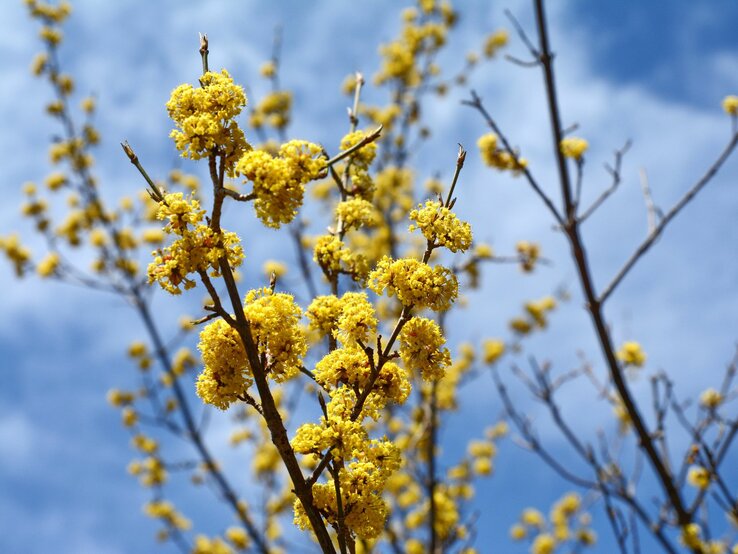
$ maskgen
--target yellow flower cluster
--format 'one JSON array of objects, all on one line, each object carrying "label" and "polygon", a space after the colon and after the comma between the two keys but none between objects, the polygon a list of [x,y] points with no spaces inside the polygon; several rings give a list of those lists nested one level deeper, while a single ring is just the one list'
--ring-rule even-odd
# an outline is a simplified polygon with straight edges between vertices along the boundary
[{"label": "yellow flower cluster", "polygon": [[162,288],[175,295],[182,292],[180,285],[184,284],[185,290],[195,287],[195,282],[187,277],[192,273],[211,269],[211,276],[220,276],[219,263],[223,256],[231,267],[238,267],[243,259],[243,251],[237,233],[223,231],[218,234],[202,222],[204,210],[199,210],[199,201],[185,199],[182,193],[168,193],[160,204],[157,213],[157,219],[166,220],[165,231],[180,236],[171,245],[154,252],[154,261],[148,265],[148,283],[158,282]]},{"label": "yellow flower cluster", "polygon": [[505,352],[505,345],[504,341],[497,339],[487,339],[482,343],[484,364],[494,364]]},{"label": "yellow flower cluster", "polygon": [[584,153],[588,148],[588,142],[584,139],[576,137],[569,137],[561,140],[560,147],[561,153],[566,157],[580,161]]},{"label": "yellow flower cluster", "polygon": [[[407,87],[413,87],[420,84],[422,77],[422,70],[418,66],[418,59],[421,54],[430,56],[445,44],[448,29],[453,23],[454,17],[444,17],[444,12],[440,11],[441,21],[434,21],[426,17],[423,24],[416,24],[417,16],[406,17],[403,26],[400,37],[396,40],[380,46],[379,52],[382,57],[382,63],[378,72],[373,78],[377,85],[394,80]],[[426,14],[431,14],[437,11],[434,5],[428,10],[424,10]],[[451,11],[447,9],[446,14]]]},{"label": "yellow flower cluster", "polygon": [[239,399],[251,384],[250,368],[242,341],[236,330],[223,320],[216,320],[205,327],[200,334],[199,349],[201,351],[204,367],[197,380],[196,389],[198,396],[205,402],[224,410]]},{"label": "yellow flower cluster", "polygon": [[[306,424],[298,429],[292,444],[296,452],[318,454],[324,449],[333,447],[333,456],[347,462],[338,472],[341,500],[346,526],[361,539],[369,539],[377,537],[383,531],[388,509],[381,496],[388,479],[400,467],[400,454],[398,448],[388,440],[370,440],[366,431],[358,422],[351,420],[349,416],[352,410],[352,392],[342,386],[327,405],[328,418],[322,417],[320,425]],[[335,482],[330,477],[326,483],[313,484],[314,505],[330,524],[336,524],[338,516],[338,507]],[[300,500],[296,500],[294,506],[294,522],[303,530],[311,527]]]},{"label": "yellow flower cluster", "polygon": [[723,403],[724,399],[723,395],[718,391],[713,388],[709,388],[702,393],[700,397],[700,403],[703,407],[713,411]]},{"label": "yellow flower cluster", "polygon": [[[701,538],[702,531],[700,525],[696,523],[691,523],[682,527],[680,538],[680,542],[694,552],[702,554],[725,554],[726,550],[726,544],[720,540],[714,540],[706,541]],[[731,551],[732,554],[738,551],[738,545],[735,545]]]},{"label": "yellow flower cluster", "polygon": [[211,539],[204,535],[197,535],[191,553],[194,554],[233,554],[233,550],[221,539],[216,537]]},{"label": "yellow flower cluster", "polygon": [[687,481],[692,486],[701,489],[706,489],[709,487],[711,480],[711,476],[710,471],[703,467],[699,466],[694,466],[690,468],[687,477]]},{"label": "yellow flower cluster", "polygon": [[723,99],[722,104],[724,111],[728,114],[732,116],[738,116],[738,96],[734,95],[728,95]]},{"label": "yellow flower cluster", "polygon": [[301,358],[305,356],[307,349],[304,330],[298,325],[303,313],[295,302],[293,296],[285,293],[276,293],[267,287],[250,291],[247,295],[244,312],[250,323],[253,336],[260,355],[266,358],[266,372],[279,383],[296,376],[302,363]]},{"label": "yellow flower cluster", "polygon": [[468,453],[472,460],[472,466],[476,474],[487,476],[491,474],[493,469],[492,461],[495,456],[497,451],[494,443],[487,440],[484,441],[479,440],[475,441],[471,441],[468,446]]},{"label": "yellow flower cluster", "polygon": [[59,266],[60,258],[58,253],[53,252],[48,254],[48,255],[38,263],[36,269],[39,276],[44,277],[49,277],[55,274]]},{"label": "yellow flower cluster", "polygon": [[438,380],[444,376],[445,368],[451,364],[451,357],[447,348],[442,348],[446,341],[436,321],[420,317],[412,317],[403,327],[399,336],[400,344],[400,354],[404,364],[408,370],[419,370],[424,380]]},{"label": "yellow flower cluster", "polygon": [[411,232],[419,228],[430,245],[447,247],[451,252],[466,251],[472,244],[472,233],[470,224],[459,220],[454,212],[437,201],[427,200],[425,205],[411,211],[409,217],[416,223],[408,228]]},{"label": "yellow flower cluster", "polygon": [[508,33],[505,29],[501,29],[494,32],[487,37],[483,46],[483,52],[486,58],[493,58],[500,49],[507,45],[509,38]]},{"label": "yellow flower cluster", "polygon": [[341,299],[341,309],[336,321],[336,329],[333,334],[345,346],[352,346],[360,341],[365,343],[373,336],[377,327],[377,321],[373,305],[369,301],[365,292],[346,292]]},{"label": "yellow flower cluster", "polygon": [[43,2],[39,2],[35,0],[27,0],[25,2],[29,9],[31,16],[50,22],[57,24],[63,23],[66,18],[71,14],[72,8],[71,4],[66,1],[61,1],[57,6]]},{"label": "yellow flower cluster", "polygon": [[512,171],[515,176],[527,167],[527,160],[517,155],[513,155],[505,149],[498,148],[498,138],[496,134],[492,133],[487,133],[478,139],[477,145],[479,149],[483,161],[487,166],[495,168],[501,171],[507,170]]},{"label": "yellow flower cluster", "polygon": [[182,156],[197,160],[215,153],[224,156],[225,165],[230,175],[236,161],[248,147],[243,133],[234,119],[241,111],[246,104],[246,97],[242,88],[234,83],[228,72],[224,69],[221,73],[207,72],[200,78],[201,88],[195,88],[188,84],[183,84],[174,89],[166,105],[169,115],[177,127],[170,134]]},{"label": "yellow flower cluster", "polygon": [[617,358],[623,362],[627,366],[642,367],[646,360],[646,355],[643,351],[641,346],[638,342],[632,341],[626,341],[617,353]]},{"label": "yellow flower cluster", "polygon": [[342,311],[343,305],[341,299],[333,295],[316,296],[306,310],[310,328],[320,332],[321,336],[331,335],[336,328],[338,318]]},{"label": "yellow flower cluster", "polygon": [[519,335],[526,335],[537,329],[544,329],[547,325],[547,314],[556,308],[556,300],[551,296],[547,296],[537,301],[530,301],[524,304],[525,315],[510,319],[509,325],[512,331]]},{"label": "yellow flower cluster", "polygon": [[[552,506],[550,514],[550,527],[547,531],[547,521],[541,512],[533,508],[529,508],[523,511],[518,522],[510,528],[510,535],[515,540],[523,540],[531,534],[536,535],[532,543],[530,553],[535,554],[552,554],[557,547],[569,541],[575,542],[577,550],[584,546],[592,546],[596,541],[596,534],[588,527],[591,523],[591,515],[581,511],[581,499],[577,493],[567,493]],[[574,516],[578,516],[577,521]]]},{"label": "yellow flower cluster", "polygon": [[[366,170],[373,161],[376,155],[377,147],[376,140],[364,145],[360,148],[352,153],[349,157],[352,163]],[[340,150],[345,151],[355,146],[367,137],[367,132],[358,130],[345,135],[340,142]]]},{"label": "yellow flower cluster", "polygon": [[464,377],[472,369],[475,358],[475,353],[473,347],[468,344],[462,344],[459,349],[459,353],[452,359],[451,365],[446,368],[444,375],[438,383],[437,392],[437,400],[439,409],[448,410],[454,410],[458,408],[457,395],[459,385]]},{"label": "yellow flower cluster", "polygon": [[167,478],[167,474],[165,466],[159,458],[155,456],[149,456],[140,461],[135,460],[130,463],[128,467],[128,472],[132,475],[137,476],[142,486],[149,487],[153,487],[158,486],[166,482]]},{"label": "yellow flower cluster", "polygon": [[413,306],[421,309],[426,307],[436,311],[446,311],[458,296],[458,282],[456,277],[450,269],[442,266],[436,266],[432,267],[415,259],[407,258],[393,260],[386,256],[381,259],[376,268],[369,276],[369,288],[380,295],[387,289],[389,296],[395,295],[404,306]]},{"label": "yellow flower cluster", "polygon": [[332,235],[323,235],[317,239],[314,249],[314,259],[319,265],[326,276],[331,276],[341,274],[341,273],[350,275],[355,281],[361,281],[365,278],[368,271],[367,262],[364,256],[360,253],[346,247],[344,243],[339,237]]},{"label": "yellow flower cluster", "polygon": [[[331,351],[317,363],[314,374],[316,381],[329,390],[335,390],[342,384],[361,389],[366,389],[371,383],[373,367],[377,365],[378,361],[374,359],[370,360],[364,351],[355,347],[346,347]],[[392,362],[385,362],[382,367],[373,385],[370,400],[371,407],[382,407],[388,402],[402,404],[408,397],[410,390],[410,385],[405,371]],[[374,412],[370,409],[367,414],[373,416]]]},{"label": "yellow flower cluster", "polygon": [[144,513],[151,518],[162,520],[166,526],[181,530],[189,530],[192,524],[188,519],[176,511],[175,507],[169,501],[159,500],[154,500],[144,505]]},{"label": "yellow flower cluster", "polygon": [[[350,179],[350,186],[347,187],[350,194],[368,200],[372,200],[374,189],[374,184],[368,172],[369,167],[376,157],[377,147],[376,140],[364,145],[349,156],[348,161],[348,172]],[[344,136],[340,143],[340,148],[343,152],[355,146],[365,139],[368,133],[358,130]]]},{"label": "yellow flower cluster", "polygon": [[335,214],[337,219],[342,222],[344,231],[353,228],[358,229],[363,226],[374,226],[379,222],[380,218],[373,204],[365,199],[359,197],[355,197],[338,203],[335,209]]},{"label": "yellow flower cluster", "polygon": [[540,248],[538,244],[525,241],[520,241],[515,245],[520,259],[521,268],[524,272],[528,273],[533,271],[540,256]]},{"label": "yellow flower cluster", "polygon": [[264,225],[275,228],[292,221],[303,201],[305,184],[318,177],[325,167],[325,159],[319,156],[322,150],[320,146],[306,141],[293,140],[281,145],[276,157],[264,150],[253,150],[245,153],[237,163],[236,171],[253,183],[254,205],[257,215]]},{"label": "yellow flower cluster", "polygon": [[254,129],[260,129],[266,124],[276,129],[284,129],[290,123],[290,114],[292,103],[292,94],[288,91],[275,91],[266,95],[256,106],[250,116],[249,123]]},{"label": "yellow flower cluster", "polygon": [[0,237],[0,250],[4,251],[6,255],[14,267],[15,272],[18,277],[22,277],[25,273],[25,269],[31,257],[31,253],[28,249],[21,245],[19,237],[14,234],[3,238],[4,237]]},{"label": "yellow flower cluster", "polygon": [[413,174],[411,170],[407,168],[400,168],[393,166],[388,166],[376,175],[375,181],[376,187],[375,200],[375,204],[382,213],[391,210],[390,217],[395,221],[399,221],[405,218],[407,214],[412,208],[414,204],[414,198],[413,194],[414,182]]}]

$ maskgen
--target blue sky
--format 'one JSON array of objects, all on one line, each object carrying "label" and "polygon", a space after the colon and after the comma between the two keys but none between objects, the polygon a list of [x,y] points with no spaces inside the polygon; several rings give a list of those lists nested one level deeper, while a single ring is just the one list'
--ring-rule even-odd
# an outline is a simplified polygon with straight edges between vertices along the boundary
[{"label": "blue sky", "polygon": [[[31,278],[18,283],[7,265],[0,263],[4,316],[0,322],[0,492],[0,552],[154,552],[154,525],[139,512],[147,496],[124,471],[132,453],[116,412],[107,407],[104,396],[109,387],[131,385],[133,373],[123,353],[129,341],[142,337],[128,308],[115,298]],[[207,32],[211,40],[211,67],[225,67],[257,97],[267,86],[256,77],[259,64],[269,56],[274,26],[284,26],[283,83],[295,91],[294,136],[334,145],[344,132],[346,99],[338,93],[343,76],[357,68],[371,75],[377,66],[376,44],[391,39],[398,27],[398,2],[178,2],[112,2],[76,1],[61,59],[82,92],[99,96],[98,124],[104,139],[98,154],[98,174],[108,199],[134,193],[142,187],[117,143],[129,139],[153,175],[163,176],[178,160],[167,136],[170,127],[163,105],[174,85],[196,79],[200,61],[195,51],[197,31]],[[597,285],[603,286],[645,234],[646,219],[638,181],[638,168],[647,169],[656,202],[667,207],[702,174],[728,138],[729,124],[718,103],[727,94],[738,94],[738,4],[730,2],[571,1],[550,3],[551,27],[565,124],[580,123],[578,134],[590,140],[584,198],[593,198],[609,181],[601,165],[629,138],[635,142],[625,161],[623,189],[584,228]],[[737,195],[738,160],[733,159],[674,224],[613,297],[606,314],[617,342],[637,337],[649,354],[649,369],[666,369],[683,397],[717,385],[734,348],[738,318]],[[510,252],[518,239],[537,239],[554,265],[524,280],[514,267],[497,267],[486,273],[485,291],[470,295],[471,307],[451,319],[450,342],[506,335],[505,324],[525,300],[546,295],[560,283],[574,292],[572,301],[553,316],[551,330],[532,341],[530,351],[551,360],[560,372],[575,366],[579,349],[602,369],[562,237],[551,230],[551,220],[524,184],[481,167],[473,144],[486,129],[476,114],[458,105],[465,92],[426,107],[435,132],[416,162],[429,175],[439,170],[448,177],[458,141],[470,148],[470,159],[462,177],[458,213],[472,223],[477,237],[491,241],[500,253]],[[38,48],[35,24],[28,20],[21,1],[8,1],[0,26],[4,88],[0,111],[5,130],[0,139],[3,172],[0,235],[19,229],[39,255],[44,251],[19,213],[21,182],[42,180],[47,171],[46,148],[56,126],[41,112],[49,94],[44,84],[31,78],[27,67]],[[554,168],[539,73],[499,61],[476,73],[471,82],[516,145],[520,145],[546,190],[555,191]],[[495,477],[482,486],[480,551],[523,552],[525,548],[507,544],[507,529],[522,508],[534,503],[545,510],[567,487],[527,453],[508,442],[500,449]],[[507,25],[502,9],[510,8],[529,29],[533,19],[529,2],[460,1],[462,19],[441,62],[451,68],[491,30]],[[488,379],[464,392],[470,406],[452,419],[443,436],[448,451],[457,446],[453,434],[473,423],[480,429],[499,414],[500,405]],[[611,427],[610,412],[584,383],[565,391],[565,411],[575,427],[592,438],[594,426]],[[278,234],[264,231],[246,247],[254,278],[264,258],[273,257]],[[539,423],[547,442],[569,464],[566,450],[535,404],[521,394],[518,401]],[[224,527],[218,509],[194,511],[198,527],[213,533]],[[159,314],[175,323],[182,306],[157,297]],[[647,398],[647,380],[634,383],[636,394]],[[524,47],[514,38],[509,51],[524,57]],[[608,533],[601,516],[595,520],[605,541]],[[189,311],[196,310],[199,293],[189,297]],[[224,454],[233,466],[241,461],[232,454]]]}]

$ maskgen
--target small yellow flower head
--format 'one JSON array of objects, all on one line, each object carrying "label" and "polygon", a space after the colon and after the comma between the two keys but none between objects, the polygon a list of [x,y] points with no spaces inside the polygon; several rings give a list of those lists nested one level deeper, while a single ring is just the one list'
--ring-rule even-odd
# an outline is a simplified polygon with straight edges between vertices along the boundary
[{"label": "small yellow flower head", "polygon": [[189,530],[191,527],[191,522],[186,518],[177,512],[173,505],[169,502],[162,500],[154,500],[144,505],[144,513],[151,518],[160,519],[168,525],[181,530]]},{"label": "small yellow flower head", "polygon": [[482,345],[483,351],[483,359],[486,364],[493,364],[505,353],[505,345],[504,341],[497,339],[489,339],[484,341]]},{"label": "small yellow flower head", "polygon": [[[372,162],[376,155],[377,147],[376,140],[363,146],[358,150],[351,154],[350,159],[352,163],[363,168],[367,168]],[[340,149],[344,151],[349,149],[362,141],[368,135],[363,131],[355,131],[344,136],[341,141],[340,145]]]},{"label": "small yellow flower head", "polygon": [[521,515],[521,520],[524,525],[532,527],[539,529],[542,529],[545,523],[545,518],[541,512],[533,508],[528,508],[523,511]]},{"label": "small yellow flower head", "polygon": [[404,306],[414,306],[418,308],[429,308],[435,311],[446,311],[458,295],[458,282],[456,277],[449,269],[442,266],[431,266],[411,258],[406,258],[394,260],[386,256],[377,264],[376,268],[369,276],[369,288],[381,295],[386,288],[390,296],[395,295]]},{"label": "small yellow flower head", "polygon": [[238,162],[235,171],[253,183],[253,192],[256,197],[254,204],[257,216],[268,227],[278,228],[283,224],[290,223],[297,214],[297,210],[302,205],[306,183],[318,177],[325,167],[325,159],[319,156],[322,150],[320,146],[306,141],[294,140],[281,145],[277,158],[265,150],[253,150],[245,153]]},{"label": "small yellow flower head", "polygon": [[634,341],[626,341],[621,347],[617,354],[618,359],[622,361],[627,366],[642,367],[646,360],[646,355],[643,351],[639,343]]},{"label": "small yellow flower head", "polygon": [[94,97],[85,97],[81,102],[80,107],[85,113],[90,114],[94,112],[96,107],[96,103]]},{"label": "small yellow flower head", "polygon": [[44,73],[47,67],[48,61],[48,55],[45,53],[38,53],[34,58],[31,65],[31,71],[33,75],[38,76]]},{"label": "small yellow flower head", "polygon": [[150,228],[142,231],[141,238],[142,241],[151,244],[160,244],[164,241],[165,237],[164,231],[161,229],[154,229]]},{"label": "small yellow flower head", "polygon": [[31,257],[31,254],[29,250],[21,245],[19,237],[15,234],[5,237],[0,237],[0,251],[4,251],[9,260],[13,265],[17,276],[21,277],[25,274],[25,270]]},{"label": "small yellow flower head", "polygon": [[427,318],[413,317],[403,327],[399,337],[400,343],[400,354],[403,361],[408,370],[420,370],[423,378],[428,381],[443,378],[446,368],[451,364],[451,358],[448,349],[443,347],[446,341],[437,323]]},{"label": "small yellow flower head", "polygon": [[565,157],[571,158],[576,160],[580,160],[585,152],[588,148],[588,143],[585,139],[574,137],[563,138],[560,145],[560,150]]},{"label": "small yellow flower head", "polygon": [[510,170],[515,175],[519,174],[523,169],[527,167],[527,160],[517,155],[517,153],[513,156],[507,151],[498,147],[498,138],[496,134],[492,133],[487,133],[478,139],[477,145],[479,149],[483,161],[487,166],[495,168],[501,171]]},{"label": "small yellow flower head", "polygon": [[682,527],[680,541],[686,546],[690,548],[697,548],[702,549],[702,541],[700,537],[701,533],[701,529],[699,525],[695,523],[691,523]]},{"label": "small yellow flower head", "polygon": [[726,113],[732,116],[738,116],[738,96],[733,95],[729,95],[724,98],[722,102],[722,107]]},{"label": "small yellow flower head", "polygon": [[47,187],[51,190],[57,190],[67,184],[67,178],[64,174],[59,172],[55,172],[47,176],[45,183]]},{"label": "small yellow flower head", "polygon": [[705,409],[713,410],[720,406],[723,402],[724,398],[722,394],[713,388],[709,388],[702,393],[700,397],[700,403]]},{"label": "small yellow flower head", "polygon": [[310,328],[319,331],[323,335],[328,335],[333,333],[342,310],[342,301],[334,295],[329,295],[325,296],[319,296],[315,298],[307,308],[306,313],[310,322]]},{"label": "small yellow flower head", "polygon": [[369,301],[365,292],[346,292],[341,299],[341,312],[337,319],[336,324],[337,329],[334,333],[335,337],[339,340],[346,346],[353,346],[358,341],[366,343],[372,335],[376,332],[377,322],[374,307]]},{"label": "small yellow flower head", "polygon": [[258,129],[267,124],[277,129],[283,129],[289,124],[292,101],[292,94],[288,91],[273,91],[265,96],[259,103],[250,115],[249,123],[253,128]]},{"label": "small yellow flower head", "polygon": [[542,533],[537,536],[532,545],[530,550],[531,554],[553,554],[556,547],[556,542],[555,538],[551,535],[546,533]]},{"label": "small yellow flower head", "polygon": [[425,205],[411,211],[408,217],[416,223],[408,228],[411,232],[419,228],[423,235],[431,244],[443,246],[454,252],[465,251],[471,246],[472,238],[471,226],[466,222],[460,221],[454,213],[449,208],[442,206],[440,202],[428,200]]},{"label": "small yellow flower head", "polygon": [[276,66],[273,61],[269,61],[262,64],[259,70],[261,76],[268,78],[272,78],[276,73]]},{"label": "small yellow flower head", "polygon": [[249,547],[250,543],[249,538],[244,528],[239,527],[231,527],[226,530],[225,537],[232,543],[234,547],[238,549],[243,550]]},{"label": "small yellow flower head", "polygon": [[320,266],[323,271],[326,275],[334,275],[340,273],[350,274],[355,281],[363,281],[368,271],[367,262],[366,258],[360,253],[355,253],[350,249],[346,247],[339,237],[332,235],[325,235],[317,238],[314,249],[314,259]]},{"label": "small yellow flower head", "polygon": [[43,260],[39,262],[36,269],[40,277],[48,277],[56,273],[58,268],[60,259],[58,253],[49,253]]},{"label": "small yellow flower head", "polygon": [[274,293],[268,288],[251,290],[247,295],[244,313],[250,322],[254,340],[261,356],[266,356],[266,370],[278,383],[296,376],[302,363],[301,358],[305,356],[307,349],[305,334],[299,323],[303,313],[295,302],[293,296],[285,293]]},{"label": "small yellow flower head", "polygon": [[711,480],[711,474],[706,468],[699,466],[693,466],[688,473],[687,480],[690,485],[700,489],[706,489],[709,487]]},{"label": "small yellow flower head", "polygon": [[43,26],[39,33],[40,38],[44,41],[50,46],[55,47],[59,45],[63,37],[62,33],[59,29],[48,26]]},{"label": "small yellow flower head", "polygon": [[363,226],[373,226],[377,224],[379,220],[379,214],[372,203],[362,198],[354,197],[348,200],[340,202],[336,205],[335,213],[338,220],[342,222],[344,229],[356,228],[357,229]]},{"label": "small yellow flower head", "polygon": [[508,33],[505,29],[501,29],[494,32],[487,37],[484,43],[483,50],[485,57],[490,58],[494,57],[500,49],[507,45],[509,38]]},{"label": "small yellow flower head", "polygon": [[264,264],[262,270],[267,277],[271,277],[273,275],[277,278],[283,277],[287,272],[287,266],[282,262],[274,260],[267,260]]},{"label": "small yellow flower head", "polygon": [[216,277],[220,275],[219,265],[221,258],[225,257],[229,265],[233,268],[240,266],[244,256],[238,235],[232,232],[215,233],[208,225],[200,224],[191,230],[187,229],[181,232],[181,237],[176,240],[169,246],[154,253],[154,261],[148,265],[148,283],[158,282],[161,287],[172,294],[178,295],[182,292],[180,287],[183,283],[186,290],[195,287],[195,281],[188,278],[189,274],[210,269],[210,275]]},{"label": "small yellow flower head", "polygon": [[131,392],[122,391],[118,389],[111,389],[107,395],[107,400],[110,405],[114,407],[122,407],[132,403],[134,400],[134,396]]},{"label": "small yellow flower head", "polygon": [[235,162],[245,150],[247,146],[244,136],[234,119],[241,111],[246,104],[246,97],[242,88],[236,84],[225,69],[221,73],[207,72],[200,79],[201,87],[195,88],[188,84],[181,85],[175,89],[166,105],[169,115],[177,126],[170,134],[182,156],[196,160],[209,156],[215,149],[225,156],[226,166],[230,173]]},{"label": "small yellow flower head", "polygon": [[519,524],[514,524],[510,529],[510,535],[513,540],[518,541],[525,539],[527,535],[527,530],[524,526]]},{"label": "small yellow flower head", "polygon": [[203,535],[197,535],[195,539],[194,546],[192,550],[192,554],[233,554],[233,550],[221,539],[216,537],[216,538],[211,539]]},{"label": "small yellow flower head", "polygon": [[198,378],[196,388],[198,396],[205,402],[224,410],[241,396],[251,384],[251,378],[248,374],[249,366],[244,348],[238,333],[224,321],[219,319],[207,325],[200,334],[200,340],[198,347],[202,354],[204,369]]}]

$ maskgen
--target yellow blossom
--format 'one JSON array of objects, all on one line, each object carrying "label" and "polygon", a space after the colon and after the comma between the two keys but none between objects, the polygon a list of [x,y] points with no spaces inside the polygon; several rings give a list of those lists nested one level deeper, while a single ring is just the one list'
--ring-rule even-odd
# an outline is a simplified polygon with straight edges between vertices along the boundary
[{"label": "yellow blossom", "polygon": [[395,295],[404,306],[427,307],[435,311],[446,311],[458,295],[458,280],[451,270],[442,266],[430,266],[417,260],[410,258],[395,260],[385,256],[377,265],[376,269],[369,275],[369,287],[378,294],[382,293],[386,288],[390,296]]},{"label": "yellow blossom", "polygon": [[241,111],[246,104],[246,97],[241,86],[235,85],[225,69],[221,73],[207,72],[200,79],[201,87],[196,88],[188,84],[181,85],[175,89],[166,105],[169,115],[177,127],[170,134],[182,156],[196,160],[208,156],[215,150],[224,156],[227,172],[231,174],[236,161],[248,147],[243,133],[234,119]]},{"label": "yellow blossom", "polygon": [[709,388],[703,392],[700,396],[700,404],[705,408],[713,410],[720,406],[723,402],[724,398],[722,394],[713,388]]},{"label": "yellow blossom", "polygon": [[687,480],[690,485],[700,489],[706,489],[709,487],[711,480],[711,474],[706,468],[699,466],[694,466],[690,468],[687,476]]},{"label": "yellow blossom", "polygon": [[572,158],[576,160],[580,160],[585,152],[588,148],[588,143],[585,139],[574,137],[563,138],[560,144],[560,148],[561,152],[565,157]]},{"label": "yellow blossom", "polygon": [[722,102],[722,106],[725,112],[730,115],[734,116],[738,115],[738,96],[734,95],[729,95],[724,98]]},{"label": "yellow blossom", "polygon": [[325,159],[319,156],[322,150],[320,146],[306,141],[294,140],[282,145],[276,157],[264,150],[252,150],[243,154],[236,167],[236,171],[253,183],[254,205],[257,215],[264,225],[275,228],[292,221],[303,201],[305,184],[318,177],[325,167]]},{"label": "yellow blossom", "polygon": [[442,378],[445,370],[451,363],[451,358],[448,349],[443,347],[445,341],[440,328],[436,322],[426,318],[413,317],[403,327],[399,337],[400,343],[400,354],[404,364],[410,370],[420,370],[424,380],[436,380]]},{"label": "yellow blossom", "polygon": [[244,348],[238,333],[223,320],[218,319],[206,326],[200,334],[200,342],[198,346],[202,354],[204,369],[198,378],[196,387],[197,393],[204,402],[211,404],[221,409],[225,409],[242,395],[251,383],[251,378],[247,371],[249,367]]},{"label": "yellow blossom", "polygon": [[484,341],[482,345],[483,351],[483,359],[486,364],[491,364],[497,361],[505,352],[505,345],[504,341],[497,339],[489,339]]},{"label": "yellow blossom", "polygon": [[634,341],[628,341],[623,344],[617,354],[617,358],[623,362],[627,366],[642,367],[646,360],[646,355],[643,351],[639,343]]},{"label": "yellow blossom", "polygon": [[59,265],[60,259],[58,253],[49,253],[43,260],[39,262],[36,269],[38,273],[41,277],[48,277],[52,275],[56,272]]},{"label": "yellow blossom", "polygon": [[409,217],[416,223],[410,226],[409,231],[419,229],[430,244],[445,247],[454,252],[465,251],[471,246],[472,238],[471,226],[466,222],[460,221],[453,212],[438,201],[429,201],[410,212]]}]

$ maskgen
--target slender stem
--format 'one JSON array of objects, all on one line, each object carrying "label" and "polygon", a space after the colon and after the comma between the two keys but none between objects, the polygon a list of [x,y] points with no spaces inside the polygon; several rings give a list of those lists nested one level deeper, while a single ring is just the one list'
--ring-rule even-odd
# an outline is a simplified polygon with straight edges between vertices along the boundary
[{"label": "slender stem", "polygon": [[208,62],[209,46],[209,42],[206,34],[199,34],[200,44],[199,51],[201,55],[202,63],[202,67],[203,75],[209,71]]},{"label": "slender stem", "polygon": [[601,303],[605,302],[627,274],[639,260],[653,245],[670,222],[700,191],[716,174],[738,145],[738,133],[735,133],[727,145],[713,164],[706,172],[663,217],[646,238],[634,252],[603,291],[599,299]]}]

